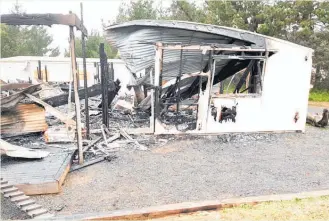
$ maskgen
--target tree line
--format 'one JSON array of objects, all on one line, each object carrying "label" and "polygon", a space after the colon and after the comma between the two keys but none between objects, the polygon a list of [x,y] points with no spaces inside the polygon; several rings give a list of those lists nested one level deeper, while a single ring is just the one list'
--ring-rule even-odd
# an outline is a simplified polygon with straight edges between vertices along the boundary
[{"label": "tree line", "polygon": [[163,19],[188,21],[233,27],[274,37],[293,42],[314,49],[313,64],[316,70],[313,76],[313,81],[314,87],[329,90],[329,2],[323,1],[304,1],[300,0],[294,1],[228,1],[224,0],[210,1],[197,1],[193,2],[184,0],[173,0],[168,8],[163,8],[163,2],[156,2],[153,0],[139,0],[137,1],[125,1],[120,5],[119,14],[116,19],[117,23],[133,20],[142,19]]},{"label": "tree line", "polygon": [[[314,49],[313,65],[316,71],[313,77],[313,82],[315,87],[329,89],[329,2],[323,1],[275,1],[271,0],[261,1],[228,1],[224,0],[210,1],[198,1],[172,0],[169,6],[164,6],[164,1],[144,0],[130,0],[121,2],[118,15],[114,21],[109,21],[112,23],[120,23],[131,20],[144,19],[181,20],[225,26],[233,27],[283,39]],[[57,56],[60,54],[59,47],[54,48],[48,47],[53,41],[52,36],[48,33],[46,28],[41,26],[24,27],[18,26],[12,26],[1,24],[0,28],[1,34],[1,57],[22,56],[26,55],[37,56]],[[105,42],[105,48],[109,58],[119,57],[117,51],[106,42],[105,38],[96,31],[92,31],[86,41],[86,56],[95,58],[99,57],[98,47],[100,42]],[[81,38],[76,37],[76,49],[77,57],[82,57]],[[12,13],[22,13],[22,9],[20,5],[15,5]],[[63,55],[69,56],[68,49]]]}]

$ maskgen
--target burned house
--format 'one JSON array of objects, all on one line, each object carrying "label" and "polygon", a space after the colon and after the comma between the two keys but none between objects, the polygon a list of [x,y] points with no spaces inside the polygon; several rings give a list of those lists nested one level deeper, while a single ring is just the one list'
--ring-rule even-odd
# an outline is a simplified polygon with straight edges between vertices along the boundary
[{"label": "burned house", "polygon": [[105,28],[107,40],[119,50],[121,58],[125,61],[127,67],[133,74],[145,69],[145,76],[136,79],[136,84],[130,86],[134,87],[139,103],[138,108],[150,111],[150,126],[148,132],[157,134],[194,133],[208,133],[278,131],[304,131],[312,66],[312,49],[279,39],[233,28],[179,21],[165,21],[139,20],[116,25],[112,25]]}]

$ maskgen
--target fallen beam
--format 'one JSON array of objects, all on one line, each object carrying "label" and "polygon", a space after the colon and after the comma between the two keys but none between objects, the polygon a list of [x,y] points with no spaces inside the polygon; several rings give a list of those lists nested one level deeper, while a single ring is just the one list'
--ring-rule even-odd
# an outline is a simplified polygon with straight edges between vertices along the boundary
[{"label": "fallen beam", "polygon": [[1,15],[1,23],[4,23],[10,25],[45,25],[50,26],[54,24],[66,25],[70,26],[74,26],[79,30],[84,33],[85,36],[89,35],[88,34],[87,30],[83,25],[77,15],[72,13],[70,14],[52,14],[48,13],[46,14],[5,14]]},{"label": "fallen beam", "polygon": [[62,113],[53,107],[41,100],[29,94],[24,94],[33,101],[43,106],[46,110],[48,112],[53,115],[59,119],[63,122],[70,126],[75,128],[76,122],[74,120],[70,119]]},{"label": "fallen beam", "polygon": [[88,166],[101,162],[107,159],[105,158],[108,156],[102,156],[104,157],[100,157],[100,158],[88,161],[81,165],[72,166],[69,172],[72,172]]},{"label": "fallen beam", "polygon": [[[68,103],[69,93],[64,93],[66,94],[63,94],[45,99],[43,101],[48,104],[52,106],[52,107],[56,107],[67,104]],[[87,88],[88,97],[93,97],[101,94],[101,86],[99,83]],[[83,87],[83,89],[78,90],[79,99],[81,100],[85,98],[85,91],[86,91]],[[74,96],[74,92],[72,90],[71,95],[71,101],[74,102],[75,102]]]}]

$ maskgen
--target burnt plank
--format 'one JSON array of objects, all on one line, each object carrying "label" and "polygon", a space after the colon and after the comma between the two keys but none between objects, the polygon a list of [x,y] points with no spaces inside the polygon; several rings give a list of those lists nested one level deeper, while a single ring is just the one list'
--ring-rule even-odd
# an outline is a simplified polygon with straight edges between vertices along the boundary
[{"label": "burnt plank", "polygon": [[[69,95],[70,94],[67,93],[63,94],[45,99],[43,101],[50,105],[54,107],[56,107],[67,104]],[[93,97],[101,94],[102,90],[101,91],[101,86],[99,83],[87,88],[88,97]],[[84,87],[83,89],[78,90],[78,94],[80,99],[84,99],[85,91]],[[75,101],[74,97],[74,93],[72,90],[71,95],[71,101],[73,102]]]}]

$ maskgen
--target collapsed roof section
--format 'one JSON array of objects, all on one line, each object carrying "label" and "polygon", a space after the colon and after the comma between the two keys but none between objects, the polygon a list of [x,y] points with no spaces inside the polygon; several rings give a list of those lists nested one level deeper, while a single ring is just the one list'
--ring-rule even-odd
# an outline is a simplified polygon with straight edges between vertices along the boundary
[{"label": "collapsed roof section", "polygon": [[[242,30],[225,27],[203,24],[179,21],[143,20],[137,20],[121,24],[109,26],[105,28],[107,40],[119,50],[121,58],[125,61],[129,70],[133,73],[152,67],[154,63],[155,50],[154,45],[159,42],[166,44],[179,44],[184,46],[193,45],[208,46],[231,49],[233,48],[258,49],[265,52],[267,49],[265,38],[267,37]],[[167,81],[178,76],[180,67],[180,62],[183,61],[181,74],[188,74],[202,71],[204,72],[208,71],[209,55],[209,50],[204,53],[194,50],[184,49],[183,54],[178,50],[165,50],[163,53],[163,59],[162,80]],[[246,59],[223,59],[216,62],[214,84],[226,78],[247,67],[250,61]],[[181,83],[181,87],[187,90],[199,84],[198,77],[197,76],[184,79]],[[233,51],[219,52],[213,54],[230,55],[238,55]],[[195,94],[197,91],[190,90],[185,97]],[[257,52],[244,53],[247,55],[259,55]]]},{"label": "collapsed roof section", "polygon": [[[162,84],[162,93],[169,91],[169,97],[174,97],[177,93],[179,87],[182,100],[198,93],[200,87],[205,90],[207,82],[207,78],[203,78],[194,73],[208,72],[211,61],[216,60],[214,71],[213,85],[224,80],[251,65],[253,70],[263,69],[263,63],[259,62],[261,59],[266,60],[280,49],[286,45],[303,51],[311,49],[279,39],[243,30],[233,28],[197,23],[181,21],[143,20],[138,20],[127,22],[122,24],[112,25],[105,28],[106,37],[109,42],[119,50],[121,57],[130,71],[134,73],[154,67],[156,49],[155,45],[160,43],[167,49],[162,52],[161,78]],[[136,85],[146,84],[150,82],[147,72],[146,76],[138,80]],[[168,46],[176,46],[180,45],[181,50],[168,50]],[[194,46],[200,46],[199,50],[192,49]],[[174,79],[180,79],[178,83]],[[242,77],[241,82],[246,79]],[[182,77],[187,74],[189,77]],[[170,85],[174,86],[170,90]]]}]

